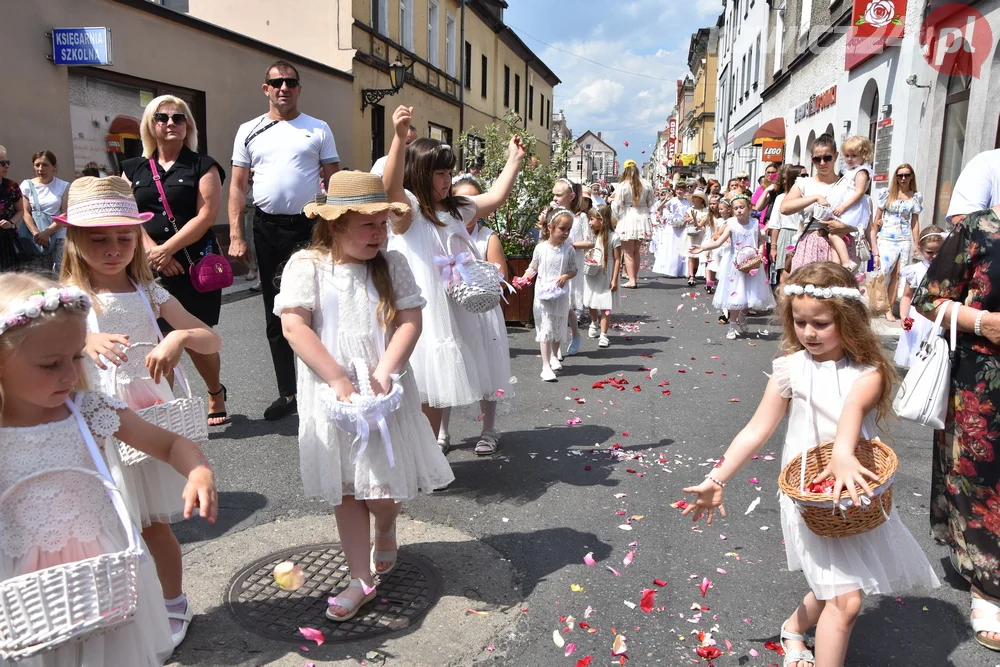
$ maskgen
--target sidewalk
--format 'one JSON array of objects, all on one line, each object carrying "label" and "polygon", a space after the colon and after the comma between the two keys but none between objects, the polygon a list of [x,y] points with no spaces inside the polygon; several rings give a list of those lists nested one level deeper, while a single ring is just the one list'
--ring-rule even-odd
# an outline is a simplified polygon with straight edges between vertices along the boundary
[{"label": "sidewalk", "polygon": [[[406,665],[410,667],[468,666],[485,657],[496,658],[519,623],[526,623],[520,581],[511,564],[490,547],[453,528],[423,523],[401,515],[396,526],[402,551],[430,560],[441,579],[441,597],[415,626],[360,641],[316,644],[303,638],[299,643],[283,642],[255,635],[234,619],[224,604],[230,580],[246,566],[273,553],[301,545],[339,541],[333,514],[277,521],[207,541],[185,553],[185,588],[196,614],[186,639],[167,664],[172,667],[188,665],[256,667],[266,665],[285,667],[369,665]],[[485,615],[467,613],[469,609],[489,612]]]}]

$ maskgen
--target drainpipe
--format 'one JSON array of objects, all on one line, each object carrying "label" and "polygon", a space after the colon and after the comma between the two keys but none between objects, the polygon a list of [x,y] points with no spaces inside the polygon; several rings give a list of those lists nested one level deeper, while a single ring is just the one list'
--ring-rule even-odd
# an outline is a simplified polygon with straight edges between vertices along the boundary
[{"label": "drainpipe", "polygon": [[[466,72],[465,73],[466,60],[465,56],[466,14],[466,0],[459,0],[460,8],[460,18],[461,24],[460,35],[460,81],[459,85],[460,97],[460,111],[458,135],[454,138],[458,140],[464,130],[464,96]],[[462,153],[462,167],[464,172],[465,158],[465,152],[463,148]]]}]

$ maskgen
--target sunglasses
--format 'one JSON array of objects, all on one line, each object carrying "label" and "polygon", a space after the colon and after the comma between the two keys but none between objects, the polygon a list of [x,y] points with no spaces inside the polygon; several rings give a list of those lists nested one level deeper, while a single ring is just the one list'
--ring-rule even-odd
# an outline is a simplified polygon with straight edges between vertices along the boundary
[{"label": "sunglasses", "polygon": [[9,167],[12,161],[8,160],[0,160],[0,167]]},{"label": "sunglasses", "polygon": [[827,163],[833,162],[835,156],[829,155],[825,155],[821,156],[813,156],[812,161],[814,164]]},{"label": "sunglasses", "polygon": [[897,178],[908,178],[912,177],[913,173],[898,173],[896,174]]},{"label": "sunglasses", "polygon": [[173,120],[174,123],[178,125],[186,123],[187,119],[185,113],[179,113],[169,114],[161,112],[157,112],[152,116],[157,124],[167,124],[169,120]]},{"label": "sunglasses", "polygon": [[280,89],[283,85],[287,85],[288,88],[296,88],[299,84],[299,79],[291,77],[279,77],[266,80],[268,85],[276,89]]}]

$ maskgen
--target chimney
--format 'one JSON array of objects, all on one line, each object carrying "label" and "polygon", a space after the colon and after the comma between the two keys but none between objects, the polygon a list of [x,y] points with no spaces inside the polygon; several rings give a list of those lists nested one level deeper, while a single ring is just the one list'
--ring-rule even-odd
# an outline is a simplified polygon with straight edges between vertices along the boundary
[{"label": "chimney", "polygon": [[602,137],[602,133],[600,130],[597,134],[598,139],[600,140]]}]

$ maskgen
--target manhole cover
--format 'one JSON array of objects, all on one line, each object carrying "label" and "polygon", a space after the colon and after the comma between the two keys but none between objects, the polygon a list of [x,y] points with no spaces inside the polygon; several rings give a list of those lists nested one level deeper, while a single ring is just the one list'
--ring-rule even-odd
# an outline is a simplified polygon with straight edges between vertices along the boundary
[{"label": "manhole cover", "polygon": [[[346,586],[350,579],[345,557],[338,542],[298,547],[272,554],[251,564],[232,579],[227,596],[227,607],[236,619],[256,634],[273,639],[301,643],[305,641],[299,631],[300,626],[322,629],[327,642],[352,641],[404,629],[412,625],[434,605],[440,594],[440,580],[428,562],[411,554],[400,552],[396,569],[379,583],[377,597],[361,609],[352,620],[338,623],[326,619],[327,599]],[[305,584],[297,591],[284,591],[275,584],[272,575],[273,567],[284,561],[296,562],[306,574]]]}]

